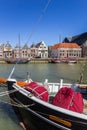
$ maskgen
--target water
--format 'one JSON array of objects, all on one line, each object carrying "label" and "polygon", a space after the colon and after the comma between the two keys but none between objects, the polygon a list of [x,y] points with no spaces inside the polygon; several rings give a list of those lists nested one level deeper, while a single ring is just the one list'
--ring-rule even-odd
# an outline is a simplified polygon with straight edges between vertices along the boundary
[{"label": "water", "polygon": [[[79,64],[70,65],[66,64],[27,64],[23,65],[25,64],[19,64],[21,65],[16,65],[14,73],[14,77],[18,78],[19,79],[23,79],[27,78],[27,72],[29,72],[30,77],[35,81],[44,81],[46,78],[50,80],[48,81],[56,82],[61,78],[63,78],[67,80],[76,80],[74,81],[78,80],[78,79],[80,75],[81,69],[81,65]],[[11,70],[13,67],[13,65],[7,64],[0,64],[0,77],[8,78],[9,74],[10,74]]]},{"label": "water", "polygon": [[[73,83],[73,82],[77,82],[80,76],[81,68],[81,64],[70,65],[66,64],[27,64],[23,65],[25,64],[19,64],[21,65],[16,65],[15,70],[13,76],[14,77],[16,77],[18,79],[23,80],[27,78],[27,72],[29,72],[30,77],[35,81],[44,82],[45,79],[48,79],[49,82],[59,82],[60,77],[61,78],[65,78],[64,79],[65,82],[69,82],[69,81]],[[8,130],[6,129],[13,130],[23,130],[20,126],[16,116],[13,110],[9,104],[2,103],[4,102],[2,101],[8,102],[9,100],[8,96],[2,96],[4,97],[0,97],[0,130]],[[13,65],[7,64],[0,64],[0,77],[8,78],[11,71],[13,67]],[[3,87],[1,89],[0,87],[0,92],[5,91],[6,91],[7,88]]]}]

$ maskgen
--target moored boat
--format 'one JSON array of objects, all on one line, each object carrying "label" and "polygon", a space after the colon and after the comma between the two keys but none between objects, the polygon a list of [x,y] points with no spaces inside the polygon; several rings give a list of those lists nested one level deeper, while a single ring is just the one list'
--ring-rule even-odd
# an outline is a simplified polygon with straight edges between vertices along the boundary
[{"label": "moored boat", "polygon": [[76,58],[68,58],[67,60],[66,58],[66,63],[70,64],[74,64],[78,63],[78,59]]},{"label": "moored boat", "polygon": [[74,64],[78,62],[75,60],[68,60],[67,63],[70,64]]},{"label": "moored boat", "polygon": [[[41,83],[37,83],[32,81],[28,83],[26,82],[22,86],[22,84],[19,86],[16,81],[17,80],[12,79],[8,79],[7,83],[9,92],[9,95],[11,99],[11,101],[13,105],[14,110],[21,122],[22,120],[27,130],[38,130],[38,129],[42,130],[46,129],[44,130],[78,130],[76,129],[83,130],[81,129],[86,130],[87,128],[87,115],[83,113],[84,106],[83,101],[82,99],[84,97],[85,98],[86,91],[87,85],[84,85],[84,90],[82,84],[76,84],[74,85],[70,84],[66,84],[62,83],[62,79],[60,83],[48,83],[46,79],[46,81],[44,84],[44,85]],[[66,87],[70,89],[78,91],[78,93],[82,95],[82,98],[80,98],[75,98],[75,105],[77,103],[77,105],[79,101],[78,99],[80,99],[80,106],[74,106],[76,109],[72,110],[68,108],[66,108],[61,105],[59,105],[59,106],[53,103],[56,96],[57,96],[56,93],[64,87]],[[74,96],[71,96],[70,100],[70,104],[67,104],[73,106],[71,101],[74,99]],[[64,104],[64,103],[66,104],[68,103],[64,102],[66,100],[61,100],[60,102]],[[73,94],[78,96],[77,92]],[[69,94],[69,91],[66,92]],[[81,109],[78,110],[78,107],[79,108]],[[76,99],[78,100],[76,102]],[[64,89],[63,92],[64,94]],[[65,97],[64,99],[66,99]],[[44,95],[45,94],[47,95]]]},{"label": "moored boat", "polygon": [[61,63],[61,60],[57,59],[51,59],[50,63]]},{"label": "moored boat", "polygon": [[17,64],[15,63],[20,64],[25,64],[29,62],[31,60],[29,59],[22,58],[20,59],[21,58],[18,59],[14,58],[16,59],[12,58],[14,59],[8,59],[4,60],[7,62],[5,63],[12,64]]}]

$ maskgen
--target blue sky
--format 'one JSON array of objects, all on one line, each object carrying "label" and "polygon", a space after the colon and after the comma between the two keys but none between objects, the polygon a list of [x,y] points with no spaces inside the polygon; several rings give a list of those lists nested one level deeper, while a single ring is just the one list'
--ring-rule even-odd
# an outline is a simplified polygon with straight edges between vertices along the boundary
[{"label": "blue sky", "polygon": [[5,43],[5,45],[8,41],[14,46],[18,44],[18,37],[20,33],[20,38],[21,46],[22,46],[26,43],[27,43],[29,47],[32,43],[36,43],[35,44],[41,41],[45,41],[47,45],[52,45],[57,43],[61,41],[67,36],[72,36],[77,35],[81,33],[83,33],[87,31],[87,0],[0,0],[0,43]]}]

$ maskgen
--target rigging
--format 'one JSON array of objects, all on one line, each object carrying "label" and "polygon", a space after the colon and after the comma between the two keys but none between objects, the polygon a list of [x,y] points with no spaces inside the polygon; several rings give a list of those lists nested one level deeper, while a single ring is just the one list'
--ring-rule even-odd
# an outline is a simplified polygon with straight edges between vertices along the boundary
[{"label": "rigging", "polygon": [[27,42],[26,40],[26,44],[27,44],[35,31],[42,18],[46,11],[51,1],[52,0],[48,0],[48,1],[45,6],[41,12],[41,13],[36,22],[29,36]]}]

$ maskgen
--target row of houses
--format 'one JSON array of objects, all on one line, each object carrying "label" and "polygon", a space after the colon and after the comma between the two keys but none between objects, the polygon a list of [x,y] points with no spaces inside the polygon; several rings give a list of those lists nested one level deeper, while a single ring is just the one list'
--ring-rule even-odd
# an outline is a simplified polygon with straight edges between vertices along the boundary
[{"label": "row of houses", "polygon": [[13,48],[12,49],[12,45],[8,42],[5,46],[5,44],[1,44],[0,47],[0,59],[11,58],[20,58],[18,57],[25,58],[31,58],[29,57],[36,58],[34,57],[48,58],[48,48],[45,43],[45,42],[42,41],[42,42],[35,44],[37,45],[32,44],[30,48],[29,48],[27,44],[26,44],[22,47],[18,46],[18,45]]},{"label": "row of houses", "polygon": [[1,44],[0,47],[0,59],[11,58],[20,58],[18,57],[25,58],[46,58],[50,57],[57,58],[73,58],[71,57],[76,58],[74,57],[78,58],[82,56],[82,49],[78,44],[74,43],[62,43],[54,44],[53,46],[49,46],[47,47],[46,43],[43,41],[38,43],[35,45],[36,44],[32,44],[29,48],[27,44],[26,43],[23,47],[17,46],[16,45],[13,49],[10,43],[8,43],[5,45],[6,44]]}]

